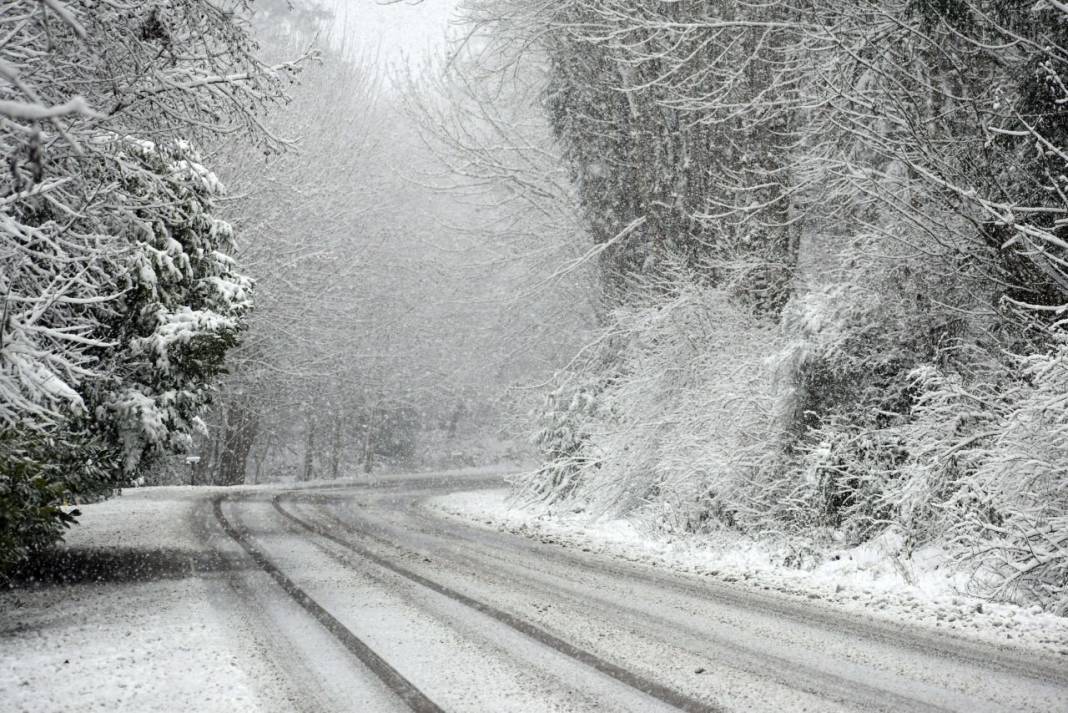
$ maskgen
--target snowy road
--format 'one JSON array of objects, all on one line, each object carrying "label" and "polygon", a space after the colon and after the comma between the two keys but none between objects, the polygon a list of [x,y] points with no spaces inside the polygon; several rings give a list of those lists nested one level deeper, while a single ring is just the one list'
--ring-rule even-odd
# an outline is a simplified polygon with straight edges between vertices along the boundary
[{"label": "snowy road", "polygon": [[45,584],[0,596],[0,697],[16,711],[228,711],[480,712],[599,711],[1068,711],[1068,669],[1062,660],[955,639],[798,600],[463,524],[426,504],[429,497],[501,484],[482,475],[427,478],[385,478],[372,484],[283,489],[145,489],[87,509],[85,526],[72,533],[72,561],[96,563],[63,588]]},{"label": "snowy road", "polygon": [[[611,561],[441,519],[419,503],[428,496],[474,487],[471,480],[425,479],[384,483],[378,487],[347,487],[225,498],[201,511],[206,533],[238,566],[224,568],[258,593],[252,602],[269,619],[280,619],[267,609],[301,608],[334,642],[310,645],[293,636],[290,651],[314,671],[320,664],[352,672],[308,687],[317,699],[308,710],[524,711],[932,710],[977,711],[1065,710],[1068,699],[1068,671],[1063,663],[941,638],[921,631],[885,626],[770,596],[758,597],[691,578]],[[345,705],[360,695],[359,706]]]}]

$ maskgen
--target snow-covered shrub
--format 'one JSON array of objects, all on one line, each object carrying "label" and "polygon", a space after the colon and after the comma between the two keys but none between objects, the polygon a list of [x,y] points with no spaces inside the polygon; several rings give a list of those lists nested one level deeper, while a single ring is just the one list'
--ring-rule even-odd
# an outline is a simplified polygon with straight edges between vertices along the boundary
[{"label": "snow-covered shrub", "polygon": [[597,417],[597,388],[591,385],[576,385],[566,382],[560,384],[545,396],[543,403],[534,415],[537,430],[532,439],[543,460],[543,464],[529,480],[526,496],[551,503],[567,498],[579,484],[585,470],[592,465],[589,449],[589,426]]},{"label": "snow-covered shrub", "polygon": [[890,522],[906,537],[905,547],[935,541],[955,551],[959,564],[975,572],[973,584],[980,595],[1037,603],[1062,613],[1068,610],[1068,600],[1065,596],[1068,573],[1068,414],[1068,365],[1063,348],[1044,356],[995,358],[972,352],[967,370],[921,366],[911,373],[917,396],[908,418],[880,432],[882,438],[894,438],[902,450],[902,459],[873,499]]},{"label": "snow-covered shrub", "polygon": [[657,284],[634,289],[634,299],[614,311],[588,361],[563,377],[540,416],[538,442],[547,461],[542,469],[522,483],[521,493],[552,499],[567,497],[583,502],[593,513],[643,512],[655,525],[692,531],[732,525],[749,517],[754,508],[748,484],[771,452],[776,431],[772,376],[766,357],[776,349],[776,330],[732,304],[727,291],[703,285],[681,267]]},{"label": "snow-covered shrub", "polygon": [[[787,474],[792,467],[798,478],[780,477],[772,481],[785,489],[768,512],[772,521],[814,535],[818,528],[832,528],[853,544],[866,541],[890,527],[903,536],[905,552],[930,541],[952,548],[961,565],[973,569],[976,591],[988,596],[1037,603],[1060,612],[1068,611],[1068,371],[1064,347],[1042,356],[1014,357],[990,349],[959,325],[933,329],[935,310],[910,312],[884,283],[862,302],[852,288],[837,286],[809,296],[794,307],[795,330],[807,337],[786,350],[783,362],[795,388],[789,393],[792,459],[783,463]],[[855,333],[868,331],[870,336],[860,341]]]},{"label": "snow-covered shrub", "polygon": [[0,574],[35,550],[52,544],[65,528],[73,524],[80,513],[75,505],[112,494],[116,486],[116,474],[121,472],[122,464],[111,444],[94,432],[87,422],[75,419],[47,436],[34,432],[11,430],[0,433]]},{"label": "snow-covered shrub", "polygon": [[946,363],[956,358],[967,325],[948,305],[957,297],[951,288],[936,284],[931,276],[903,261],[887,268],[877,263],[855,271],[848,280],[803,294],[788,307],[782,325],[791,342],[778,356],[780,379],[787,387],[782,394],[786,443],[782,468],[798,470],[799,480],[792,498],[781,500],[789,512],[776,514],[777,519],[795,522],[802,513],[807,523],[842,529],[849,542],[864,541],[892,522],[896,514],[882,496],[899,477],[911,451],[903,429],[919,396],[914,370],[924,365]]},{"label": "snow-covered shrub", "polygon": [[887,431],[905,450],[903,461],[878,497],[881,506],[893,514],[893,520],[907,537],[907,546],[931,541],[944,542],[951,536],[949,531],[960,517],[962,504],[970,508],[970,483],[988,456],[989,446],[1011,408],[1011,395],[1016,390],[1003,364],[976,350],[972,350],[969,370],[942,368],[930,364],[919,366],[910,375],[916,401],[907,417]]},{"label": "snow-covered shrub", "polygon": [[[960,476],[959,486],[941,507],[952,517],[950,533],[962,560],[977,569],[976,586],[995,597],[1040,604],[1062,615],[1068,614],[1068,348],[1062,347],[1050,354],[1019,358],[1009,365],[1016,388],[999,390],[996,417],[969,439],[961,439],[951,452],[940,453],[944,460],[970,451],[977,462]],[[988,411],[987,394],[972,392],[973,410]]]}]

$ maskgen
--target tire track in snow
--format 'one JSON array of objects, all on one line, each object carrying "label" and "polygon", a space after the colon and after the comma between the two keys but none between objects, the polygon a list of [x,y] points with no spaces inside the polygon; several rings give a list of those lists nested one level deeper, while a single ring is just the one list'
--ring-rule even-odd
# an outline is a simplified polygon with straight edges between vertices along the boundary
[{"label": "tire track in snow", "polygon": [[[801,692],[837,703],[857,706],[862,709],[926,711],[930,713],[947,713],[955,709],[866,684],[858,679],[845,678],[763,653],[759,656],[776,664],[772,672],[758,673],[757,669],[744,668],[738,669],[760,675]],[[597,669],[628,685],[634,685],[530,633],[528,629],[538,632],[550,639],[599,661],[604,660],[549,633],[532,623],[469,597],[403,567],[352,542],[336,536],[328,527],[309,523],[284,509],[279,502],[284,499],[322,505],[323,499],[302,493],[286,493],[273,497],[274,506],[281,514],[312,532],[411,580],[484,613],[557,650]],[[731,709],[699,701],[614,664],[603,662],[608,666],[684,700],[678,702],[654,695],[658,700],[685,711],[726,711]],[[334,515],[326,514],[331,525],[358,537],[367,538],[388,547],[397,546],[382,532],[376,533],[341,520]],[[747,655],[753,653],[726,642],[718,642],[721,649]],[[882,701],[885,705],[873,708],[872,701]],[[780,675],[785,670],[797,675],[793,677]],[[649,690],[637,684],[638,689],[650,695]],[[605,601],[604,606],[613,606]]]},{"label": "tire track in snow", "polygon": [[371,671],[415,713],[445,713],[443,709],[431,700],[395,669],[390,665],[283,573],[252,543],[246,532],[241,530],[228,520],[222,512],[222,504],[227,496],[217,496],[212,500],[214,514],[224,531],[243,548],[252,560],[278,583],[289,596],[315,619],[348,650]]},{"label": "tire track in snow", "polygon": [[308,531],[332,542],[402,577],[464,605],[514,629],[538,642],[559,652],[657,700],[687,713],[725,713],[725,709],[689,696],[630,671],[568,642],[529,622],[490,605],[467,596],[435,581],[431,580],[345,539],[338,537],[325,528],[306,521],[285,509],[281,504],[282,494],[271,499],[274,507],[281,515]]},{"label": "tire track in snow", "polygon": [[[639,563],[627,560],[602,560],[573,552],[562,546],[549,546],[546,542],[504,532],[517,539],[516,545],[531,553],[560,564],[576,567],[613,577],[627,577],[646,584],[670,588],[685,594],[714,600],[728,606],[764,613],[806,626],[843,632],[860,639],[912,651],[918,654],[947,659],[993,672],[1006,674],[1068,688],[1068,665],[1045,654],[1029,652],[1024,658],[992,643],[967,641],[950,633],[936,637],[933,633],[908,624],[863,620],[854,612],[823,609],[818,606],[748,589],[733,588],[713,581],[687,581],[687,575],[668,571],[650,572]],[[425,509],[409,502],[404,513],[420,524],[419,532],[430,537],[442,538],[442,519]],[[480,529],[463,522],[469,533],[449,531],[449,537],[460,537],[475,546],[498,549],[498,545],[479,537]]]}]

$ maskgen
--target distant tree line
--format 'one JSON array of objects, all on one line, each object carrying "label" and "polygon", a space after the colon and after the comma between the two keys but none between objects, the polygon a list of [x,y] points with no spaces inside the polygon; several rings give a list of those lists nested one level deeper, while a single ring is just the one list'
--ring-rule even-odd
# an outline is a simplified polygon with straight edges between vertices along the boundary
[{"label": "distant tree line", "polygon": [[[147,483],[232,484],[359,477],[385,469],[446,467],[496,461],[508,448],[497,439],[500,394],[505,383],[497,294],[514,282],[509,271],[522,271],[525,260],[503,255],[469,233],[473,208],[428,185],[440,171],[402,104],[400,81],[376,63],[373,48],[354,47],[339,19],[257,4],[252,24],[263,56],[284,59],[315,41],[321,61],[303,72],[286,105],[264,120],[271,134],[295,139],[295,148],[266,162],[256,145],[230,140],[218,148],[220,175],[232,191],[218,211],[243,236],[233,255],[257,284],[257,302],[240,345],[227,354],[227,373],[212,404],[202,415],[208,429],[193,440],[193,466],[176,457],[146,473]],[[508,342],[507,347],[529,360],[535,353]]]}]

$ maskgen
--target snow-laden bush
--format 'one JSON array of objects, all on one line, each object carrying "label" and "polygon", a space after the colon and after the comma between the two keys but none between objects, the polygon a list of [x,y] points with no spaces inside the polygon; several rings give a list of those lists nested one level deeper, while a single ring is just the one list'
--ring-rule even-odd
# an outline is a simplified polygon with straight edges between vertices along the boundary
[{"label": "snow-laden bush", "polygon": [[976,573],[973,582],[977,592],[998,598],[1039,604],[1063,614],[1068,612],[1068,350],[1063,347],[1046,355],[991,361],[967,378],[931,368],[918,369],[916,377],[921,393],[909,424],[900,430],[911,451],[893,486],[883,496],[898,520],[916,539],[941,541],[952,547],[960,564]]},{"label": "snow-laden bush", "polygon": [[772,508],[775,520],[840,529],[847,540],[856,543],[870,538],[894,520],[894,512],[882,495],[899,477],[911,450],[903,431],[919,395],[914,371],[921,366],[949,363],[957,359],[968,325],[951,306],[959,297],[952,288],[936,283],[930,275],[903,261],[888,266],[869,262],[866,268],[854,269],[848,280],[813,290],[796,298],[784,313],[783,328],[790,342],[777,356],[780,379],[786,388],[782,393],[786,442],[783,467],[798,473],[793,494]]},{"label": "snow-laden bush", "polygon": [[748,483],[766,460],[776,431],[772,377],[767,359],[777,344],[776,331],[731,303],[727,291],[702,285],[681,269],[659,283],[635,288],[633,301],[613,311],[603,334],[585,362],[563,375],[539,415],[538,443],[547,464],[521,483],[520,495],[554,501],[568,496],[598,514],[642,511],[657,525],[691,531],[733,525],[739,518],[748,519],[755,508]]},{"label": "snow-laden bush", "polygon": [[544,463],[528,483],[526,497],[551,503],[568,498],[577,487],[590,462],[589,427],[597,417],[597,396],[600,389],[587,384],[577,385],[565,381],[547,394],[534,415],[537,429],[532,439],[543,458]]},{"label": "snow-laden bush", "polygon": [[983,341],[980,317],[962,318],[960,306],[973,296],[958,283],[930,284],[930,278],[895,261],[884,271],[872,266],[856,280],[801,294],[786,310],[782,331],[752,318],[732,302],[726,290],[707,287],[683,273],[634,293],[636,299],[612,312],[604,332],[583,363],[562,375],[541,412],[537,440],[546,462],[542,469],[519,483],[522,496],[583,507],[593,515],[633,514],[660,528],[693,532],[729,527],[795,544],[808,560],[818,557],[820,540],[859,544],[892,532],[906,556],[920,545],[935,544],[956,555],[958,566],[972,569],[977,593],[1037,604],[1064,613],[1068,606],[1068,346],[1030,357],[1013,357]]},{"label": "snow-laden bush", "polygon": [[956,539],[964,554],[980,568],[980,581],[992,583],[995,595],[1044,604],[1063,616],[1068,614],[1068,348],[1062,347],[1053,354],[1020,359],[1023,382],[1008,411],[1000,422],[985,459],[963,492],[969,500],[966,515],[955,528]]},{"label": "snow-laden bush", "polygon": [[[805,295],[787,313],[787,327],[796,338],[780,356],[784,382],[794,387],[785,393],[788,446],[782,472],[769,481],[781,491],[768,510],[769,522],[789,531],[815,533],[818,528],[833,529],[849,543],[865,542],[891,527],[902,535],[906,552],[921,544],[936,543],[955,551],[959,565],[973,569],[975,590],[983,595],[1036,603],[1060,612],[1068,611],[1068,353],[1065,348],[1021,358],[992,349],[971,332],[979,322],[973,317],[967,325],[954,315],[951,290],[927,286],[921,291],[893,272],[893,282],[872,278],[865,289],[841,284]],[[938,295],[940,299],[918,303],[901,297],[908,294]]]}]

